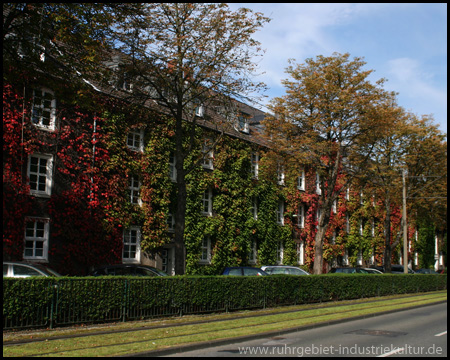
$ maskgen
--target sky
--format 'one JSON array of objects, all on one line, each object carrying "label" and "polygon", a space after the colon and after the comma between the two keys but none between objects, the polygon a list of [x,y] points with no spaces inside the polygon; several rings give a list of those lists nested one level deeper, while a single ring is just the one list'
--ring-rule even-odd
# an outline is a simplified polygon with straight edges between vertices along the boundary
[{"label": "sky", "polygon": [[228,3],[233,11],[243,6],[273,19],[253,36],[265,50],[263,57],[258,59],[260,75],[254,79],[265,82],[269,89],[265,94],[268,98],[260,102],[266,105],[271,98],[284,95],[286,91],[280,81],[289,77],[285,72],[289,59],[295,59],[296,63],[303,64],[307,58],[315,58],[319,55],[330,56],[336,52],[341,54],[349,53],[351,59],[362,56],[366,64],[364,70],[375,70],[368,79],[373,83],[382,78],[388,79],[383,88],[398,93],[397,98],[398,104],[406,110],[419,116],[432,114],[441,132],[447,133],[447,3],[333,3],[329,4],[317,3]]}]

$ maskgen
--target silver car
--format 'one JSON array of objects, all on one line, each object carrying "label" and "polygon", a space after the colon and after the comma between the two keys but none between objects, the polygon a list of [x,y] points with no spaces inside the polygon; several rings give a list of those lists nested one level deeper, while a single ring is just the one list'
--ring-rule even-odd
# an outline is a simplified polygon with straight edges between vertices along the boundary
[{"label": "silver car", "polygon": [[61,276],[60,274],[53,270],[41,264],[28,263],[24,262],[18,262],[8,261],[3,263],[3,277],[25,278],[35,276],[43,276],[47,277],[52,276]]},{"label": "silver car", "polygon": [[268,273],[270,275],[280,274],[295,275],[310,275],[308,272],[298,267],[293,266],[281,265],[274,265],[270,266],[262,266],[261,269]]}]

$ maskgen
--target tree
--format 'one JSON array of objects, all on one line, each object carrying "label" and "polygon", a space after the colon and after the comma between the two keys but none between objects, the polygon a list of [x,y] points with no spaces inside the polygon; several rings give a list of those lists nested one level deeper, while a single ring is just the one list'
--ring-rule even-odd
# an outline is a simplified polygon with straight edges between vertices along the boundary
[{"label": "tree", "polygon": [[141,13],[142,3],[121,4],[113,3],[3,3],[3,76],[9,77],[11,65],[17,71],[24,71],[33,73],[50,74],[55,77],[70,78],[92,86],[92,81],[99,81],[105,78],[109,78],[109,69],[104,66],[105,59],[109,57],[115,42],[114,24],[126,22],[131,14],[135,17]]},{"label": "tree", "polygon": [[[310,165],[317,170],[320,190],[318,210],[319,215],[314,251],[314,273],[319,274],[323,272],[323,246],[325,234],[328,227],[333,203],[341,192],[351,184],[357,175],[361,174],[370,158],[373,148],[387,122],[381,115],[379,108],[381,104],[395,95],[382,90],[383,78],[372,85],[367,79],[372,71],[362,69],[365,63],[361,58],[350,59],[350,54],[335,54],[329,57],[319,56],[315,59],[307,59],[304,64],[295,65],[293,59],[286,71],[292,78],[282,81],[286,89],[286,95],[273,99],[271,107],[274,115],[265,122],[268,138],[280,154],[285,154],[285,161],[289,163]],[[337,180],[341,173],[346,173],[346,182],[340,185]]]},{"label": "tree", "polygon": [[[253,83],[251,76],[255,69],[254,56],[260,53],[259,43],[250,36],[270,20],[260,14],[242,8],[235,12],[231,11],[226,4],[178,3],[146,4],[144,16],[139,15],[129,22],[118,24],[118,47],[124,55],[122,65],[117,67],[121,74],[133,86],[128,98],[132,102],[153,106],[157,103],[161,111],[174,119],[177,196],[177,207],[175,217],[175,273],[180,274],[184,273],[185,254],[183,237],[185,222],[186,200],[186,175],[192,170],[185,168],[185,161],[195,146],[195,128],[200,119],[223,130],[229,124],[235,124],[237,119],[233,114],[233,103],[231,97],[243,96],[261,88],[263,84]],[[213,115],[206,111],[213,108],[224,116]],[[201,106],[205,110],[202,118],[195,109]],[[213,147],[217,140],[209,144],[209,148]]]}]

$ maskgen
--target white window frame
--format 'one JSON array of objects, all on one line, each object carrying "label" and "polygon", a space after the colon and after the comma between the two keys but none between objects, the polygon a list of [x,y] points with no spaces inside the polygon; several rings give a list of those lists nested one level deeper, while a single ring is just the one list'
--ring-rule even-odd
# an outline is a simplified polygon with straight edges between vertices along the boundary
[{"label": "white window frame", "polygon": [[[28,217],[25,222],[24,243],[24,249],[23,258],[27,260],[43,260],[48,261],[49,233],[49,226],[50,218],[34,218]],[[37,245],[38,243],[42,243],[42,249],[41,247],[42,255],[35,255],[38,250]],[[44,224],[38,228],[38,224]],[[32,224],[32,226],[28,225]],[[31,250],[31,254],[29,253]]]},{"label": "white window frame", "polygon": [[[122,263],[140,263],[140,252],[141,232],[141,228],[138,226],[131,226],[123,231],[123,240]],[[130,254],[132,246],[135,246],[134,257],[129,256],[125,257],[126,248],[129,255]],[[134,243],[131,239],[135,236],[136,240]]]},{"label": "white window frame", "polygon": [[131,175],[129,176],[130,180],[129,188],[130,196],[130,200],[131,204],[136,204],[134,205],[142,206],[142,200],[140,196],[141,180],[140,182],[139,176],[135,175]]},{"label": "white window frame", "polygon": [[172,182],[176,182],[177,177],[176,162],[176,157],[174,153],[175,152],[170,152],[169,157],[169,177]]},{"label": "white window frame", "polygon": [[299,205],[297,215],[297,226],[300,228],[304,228],[304,221],[305,215],[304,217],[305,212],[305,208],[304,204],[300,204],[302,205]]},{"label": "white window frame", "polygon": [[172,213],[168,213],[167,216],[167,218],[168,232],[173,233],[175,230],[175,217]]},{"label": "white window frame", "polygon": [[133,151],[142,152],[144,151],[144,130],[142,129],[130,129],[127,135],[127,147]]},{"label": "white window frame", "polygon": [[278,206],[276,212],[276,220],[277,224],[282,225],[284,225],[284,202],[283,200],[279,200]]},{"label": "white window frame", "polygon": [[333,202],[332,207],[332,211],[335,215],[337,212],[337,205],[338,201],[336,198]]},{"label": "white window frame", "polygon": [[[56,115],[56,101],[55,96],[53,91],[47,88],[33,89],[32,109],[31,114],[31,122],[37,127],[44,130],[55,131]],[[43,123],[46,118],[43,114],[45,113],[49,113],[48,120],[49,124],[47,126]],[[40,102],[41,103],[37,104],[37,97],[36,92],[39,91],[43,94],[40,98]],[[50,106],[49,106],[44,102],[49,100],[45,100],[47,95],[51,95]]]},{"label": "white window frame", "polygon": [[211,240],[209,236],[205,236],[202,240],[201,246],[201,250],[199,263],[202,264],[210,264],[211,260]]},{"label": "white window frame", "polygon": [[278,185],[285,185],[285,172],[284,165],[280,163],[278,163],[277,166],[277,181]]},{"label": "white window frame", "polygon": [[204,106],[202,105],[198,105],[197,107],[196,105],[195,112],[195,116],[200,117],[204,117]]},{"label": "white window frame", "polygon": [[304,243],[303,241],[299,241],[301,242],[297,243],[297,258],[299,265],[304,265]]},{"label": "white window frame", "polygon": [[201,211],[202,215],[208,216],[212,216],[212,191],[211,187],[208,187],[204,192],[202,196],[202,209]]},{"label": "white window frame", "polygon": [[277,245],[277,249],[276,260],[277,265],[281,265],[283,263],[284,249],[283,243],[280,240]]},{"label": "white window frame", "polygon": [[213,170],[214,167],[213,163],[214,155],[213,151],[208,145],[208,143],[212,143],[212,139],[205,139],[202,146],[202,155],[203,153],[202,166],[203,168]]},{"label": "white window frame", "polygon": [[305,191],[306,187],[306,183],[305,172],[304,168],[301,168],[297,179],[297,186],[298,190]]},{"label": "white window frame", "polygon": [[[53,182],[53,156],[50,154],[41,154],[38,153],[34,154],[30,154],[28,158],[27,174],[29,181],[30,190],[30,194],[41,197],[48,197],[51,195]],[[46,160],[45,173],[42,168],[41,160]],[[34,158],[38,159],[37,165],[32,165],[32,159]],[[45,190],[39,190],[39,184],[45,184]],[[38,167],[35,171],[31,167]],[[34,182],[34,177],[36,179]]]},{"label": "white window frame", "polygon": [[251,212],[254,220],[257,220],[258,218],[258,198],[255,196],[251,198],[252,203]]},{"label": "white window frame", "polygon": [[252,178],[254,179],[258,179],[259,173],[259,153],[257,152],[252,152],[251,157],[251,170]]},{"label": "white window frame", "polygon": [[318,172],[316,172],[316,182],[315,180],[316,186],[316,193],[317,195],[321,195],[322,191],[321,192],[320,181],[320,177]]},{"label": "white window frame", "polygon": [[252,239],[254,240],[251,240],[250,250],[248,256],[248,260],[249,264],[256,264],[257,262],[257,247],[256,240]]},{"label": "white window frame", "polygon": [[250,115],[247,114],[242,112],[239,112],[237,116],[236,123],[236,129],[241,132],[248,134],[249,132],[249,119]]}]

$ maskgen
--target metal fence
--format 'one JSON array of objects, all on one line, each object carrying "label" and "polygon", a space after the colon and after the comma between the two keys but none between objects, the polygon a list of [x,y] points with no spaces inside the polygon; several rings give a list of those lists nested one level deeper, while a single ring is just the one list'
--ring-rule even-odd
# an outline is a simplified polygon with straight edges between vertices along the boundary
[{"label": "metal fence", "polygon": [[392,276],[372,276],[370,283],[378,285],[368,288],[363,288],[369,284],[366,277],[323,277],[319,276],[257,277],[200,277],[136,278],[111,277],[107,278],[71,278],[3,279],[3,329],[50,328],[80,324],[140,320],[158,317],[260,308],[361,297],[366,297],[409,292],[419,292],[446,289],[446,275],[417,275],[415,280],[397,275]]}]

